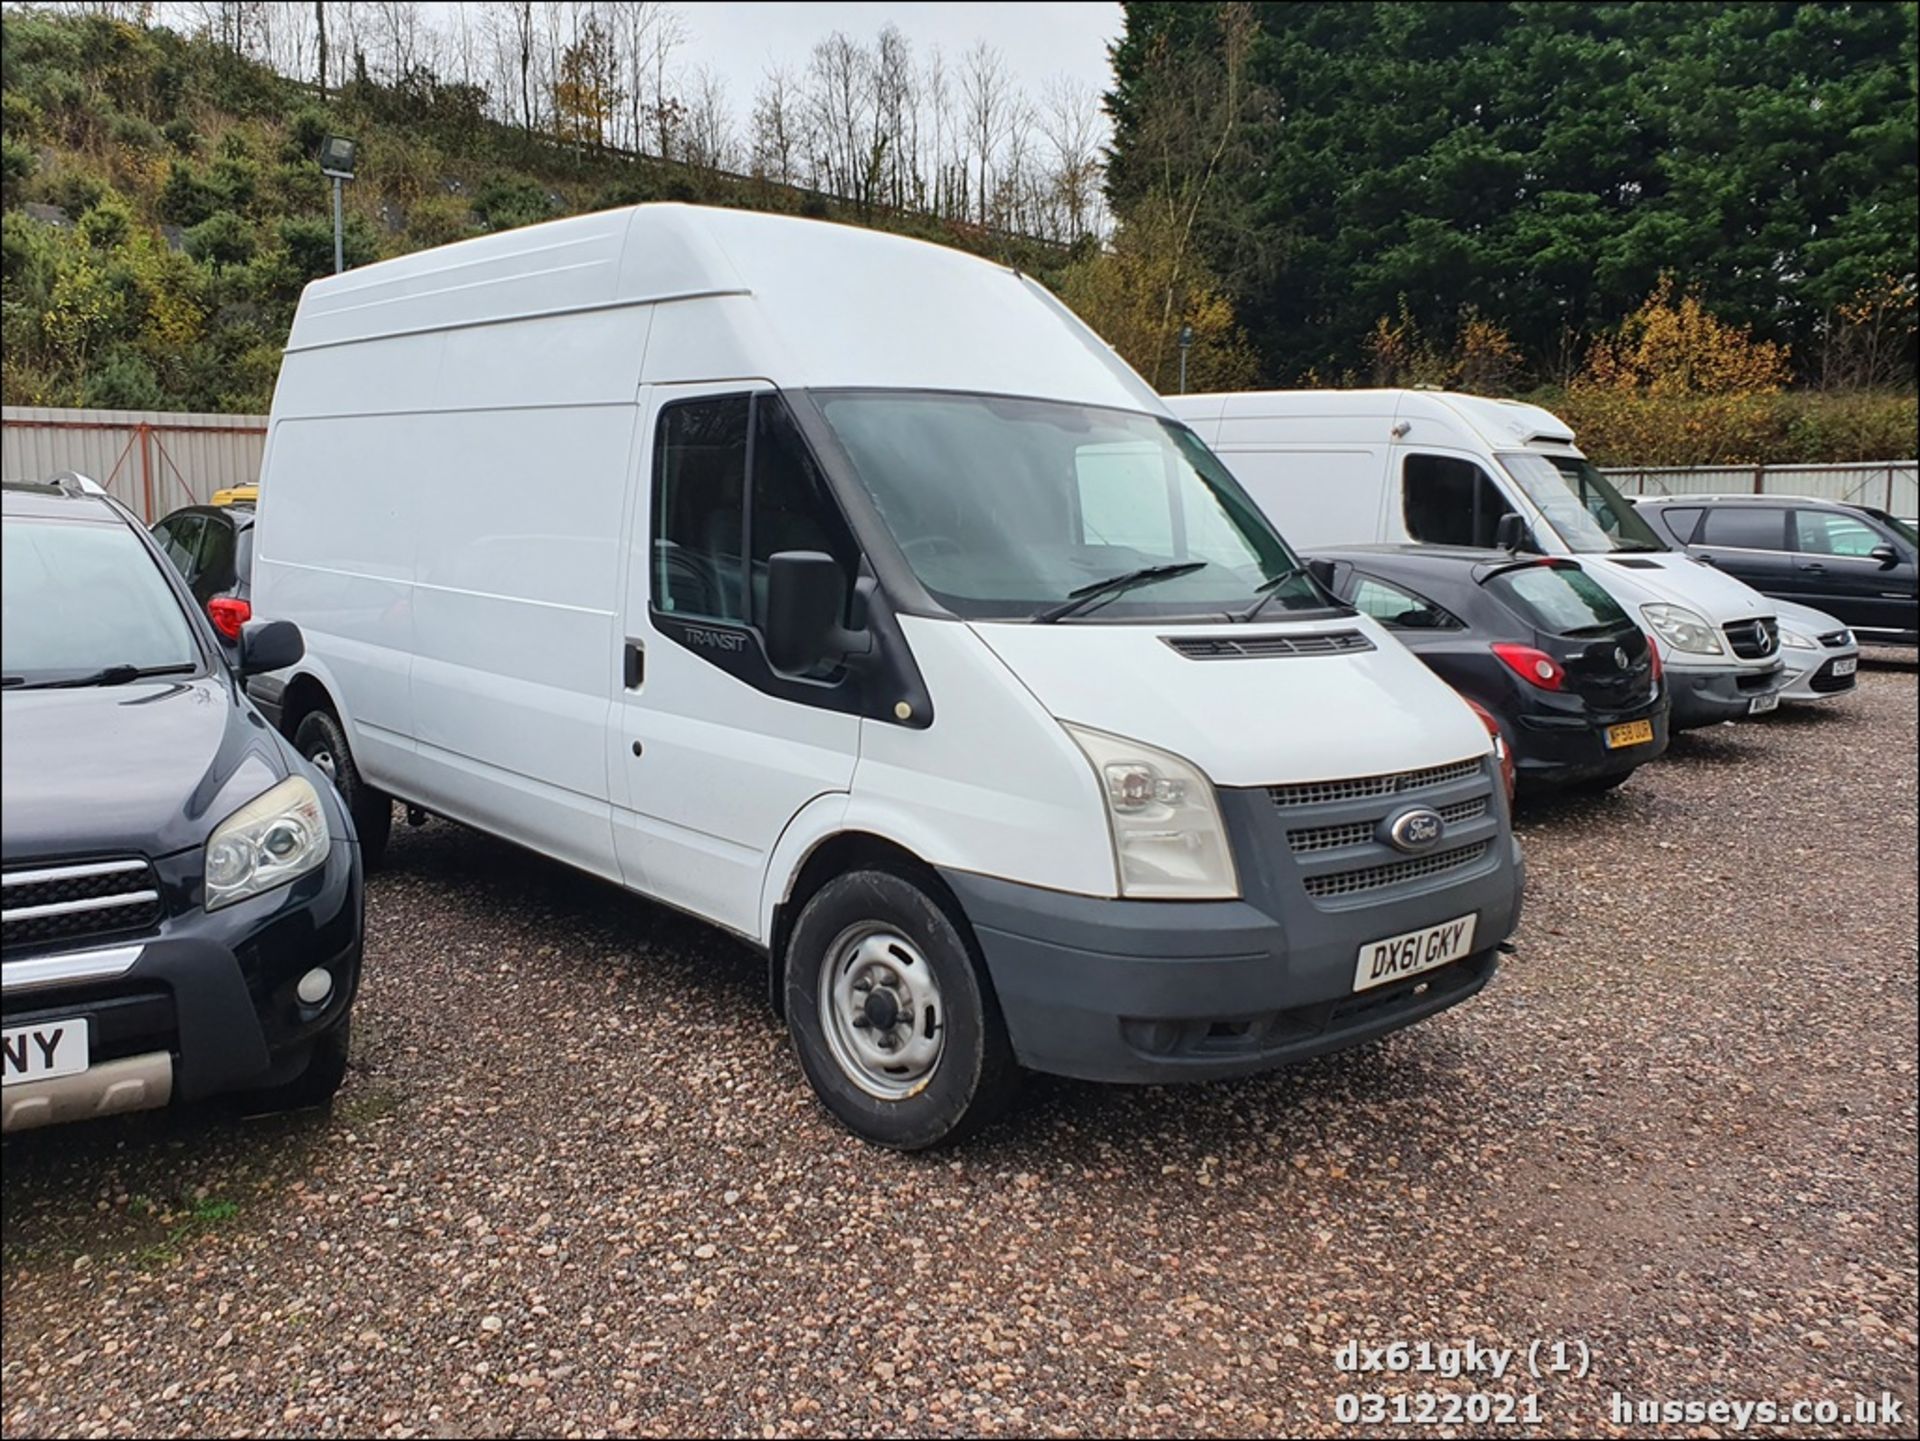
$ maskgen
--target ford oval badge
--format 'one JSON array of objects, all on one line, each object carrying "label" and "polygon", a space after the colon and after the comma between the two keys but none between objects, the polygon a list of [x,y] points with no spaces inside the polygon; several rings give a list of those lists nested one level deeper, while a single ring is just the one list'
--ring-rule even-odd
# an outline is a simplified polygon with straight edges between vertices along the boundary
[{"label": "ford oval badge", "polygon": [[1414,855],[1428,850],[1440,841],[1444,828],[1444,821],[1440,814],[1431,808],[1421,806],[1407,809],[1390,818],[1387,824],[1385,838],[1394,848]]}]

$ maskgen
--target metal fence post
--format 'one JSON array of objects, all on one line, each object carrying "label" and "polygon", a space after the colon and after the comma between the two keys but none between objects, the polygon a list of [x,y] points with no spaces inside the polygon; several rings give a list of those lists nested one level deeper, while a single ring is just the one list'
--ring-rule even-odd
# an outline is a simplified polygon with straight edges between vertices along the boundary
[{"label": "metal fence post", "polygon": [[144,421],[137,423],[136,430],[140,446],[143,499],[144,508],[142,520],[150,526],[155,519],[155,504],[153,480],[151,427]]},{"label": "metal fence post", "polygon": [[1753,488],[1753,494],[1762,496],[1765,492],[1765,463],[1756,463],[1754,467]]}]

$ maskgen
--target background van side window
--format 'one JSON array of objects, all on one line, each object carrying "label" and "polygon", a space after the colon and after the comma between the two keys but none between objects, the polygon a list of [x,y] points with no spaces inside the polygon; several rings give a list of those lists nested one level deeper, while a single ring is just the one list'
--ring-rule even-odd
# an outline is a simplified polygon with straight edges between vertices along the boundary
[{"label": "background van side window", "polygon": [[1513,508],[1480,466],[1462,458],[1412,453],[1405,459],[1403,477],[1403,514],[1408,535],[1420,543],[1482,547],[1494,546],[1500,517]]}]

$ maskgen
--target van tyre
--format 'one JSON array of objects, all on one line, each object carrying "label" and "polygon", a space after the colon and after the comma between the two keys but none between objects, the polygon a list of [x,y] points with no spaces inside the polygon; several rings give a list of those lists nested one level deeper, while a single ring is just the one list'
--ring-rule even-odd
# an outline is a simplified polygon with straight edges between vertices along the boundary
[{"label": "van tyre", "polygon": [[984,1127],[1004,1111],[1018,1087],[1020,1073],[994,992],[961,920],[920,881],[888,870],[860,870],[835,878],[809,898],[792,929],[784,961],[785,1010],[796,1053],[817,1095],[846,1127],[870,1142],[907,1152],[956,1142]]},{"label": "van tyre", "polygon": [[392,798],[366,783],[357,770],[342,725],[331,712],[315,709],[302,718],[294,734],[294,745],[301,755],[329,776],[352,817],[365,868],[377,867],[386,849],[392,825]]},{"label": "van tyre", "polygon": [[345,1079],[351,1046],[351,1024],[348,1018],[316,1039],[306,1066],[299,1075],[279,1085],[246,1094],[241,1099],[241,1109],[245,1115],[273,1114],[329,1107]]}]

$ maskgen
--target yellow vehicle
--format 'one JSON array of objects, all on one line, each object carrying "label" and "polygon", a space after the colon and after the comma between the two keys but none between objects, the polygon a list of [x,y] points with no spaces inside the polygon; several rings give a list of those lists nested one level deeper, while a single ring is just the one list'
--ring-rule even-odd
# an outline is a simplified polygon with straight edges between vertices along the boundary
[{"label": "yellow vehicle", "polygon": [[224,506],[237,504],[252,505],[257,503],[260,489],[256,483],[216,490],[211,497],[209,503],[214,506]]}]

